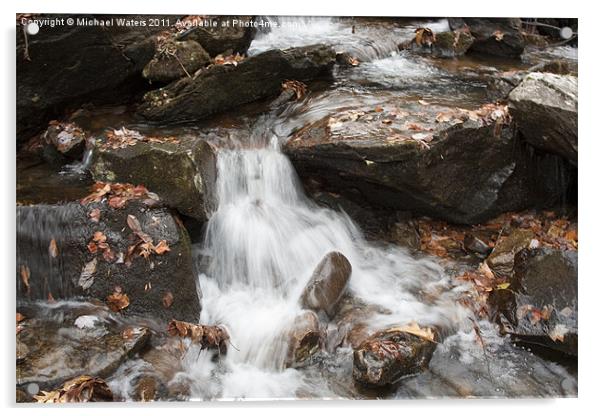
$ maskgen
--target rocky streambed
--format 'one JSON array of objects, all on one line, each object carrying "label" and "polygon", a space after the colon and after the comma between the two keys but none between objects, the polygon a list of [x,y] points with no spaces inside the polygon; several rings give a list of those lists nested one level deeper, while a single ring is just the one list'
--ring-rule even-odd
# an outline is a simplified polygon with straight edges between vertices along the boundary
[{"label": "rocky streambed", "polygon": [[[171,30],[115,33],[52,28],[43,40],[18,33],[17,208],[17,401],[78,401],[323,398],[538,397],[577,396],[577,170],[577,46],[554,46],[554,33],[538,33],[519,19],[368,19],[235,17],[242,21],[273,21],[272,30],[197,28],[185,25],[197,19],[227,20],[234,17],[182,16]],[[32,65],[38,58],[49,61],[45,69]]]}]

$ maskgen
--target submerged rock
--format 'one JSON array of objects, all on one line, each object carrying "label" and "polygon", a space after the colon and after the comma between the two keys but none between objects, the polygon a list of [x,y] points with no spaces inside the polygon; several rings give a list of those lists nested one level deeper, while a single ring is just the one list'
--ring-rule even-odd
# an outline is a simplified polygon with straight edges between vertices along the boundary
[{"label": "submerged rock", "polygon": [[339,112],[302,128],[285,144],[284,149],[306,186],[337,193],[361,205],[376,209],[400,210],[439,218],[458,223],[477,223],[492,218],[502,212],[547,205],[561,198],[566,192],[568,182],[561,179],[569,176],[568,168],[559,157],[534,155],[514,137],[512,124],[508,122],[506,107],[486,104],[481,110],[469,111],[408,101],[400,108],[397,102]]},{"label": "submerged rock", "polygon": [[26,358],[17,364],[17,386],[24,386],[35,382],[41,390],[52,390],[66,381],[83,374],[105,378],[113,373],[124,360],[141,350],[150,338],[150,329],[142,327],[131,327],[119,325],[112,319],[106,310],[102,311],[90,325],[83,327],[75,326],[76,314],[59,306],[56,311],[48,310],[49,316],[30,317],[21,322],[21,329],[17,335],[18,341],[27,346],[29,353]]},{"label": "submerged rock", "polygon": [[305,311],[296,317],[289,332],[288,345],[289,350],[287,355],[286,366],[296,368],[305,364],[309,359],[313,355],[319,350],[322,339],[322,334],[318,317],[313,311]]},{"label": "submerged rock", "polygon": [[250,16],[209,16],[204,18],[216,23],[215,25],[194,27],[186,35],[182,36],[183,39],[196,41],[213,57],[218,55],[245,54],[256,34],[257,30],[252,23],[254,19]]},{"label": "submerged rock", "polygon": [[497,309],[503,331],[527,343],[531,343],[562,352],[576,357],[578,353],[577,300],[578,276],[577,251],[564,251],[548,248],[525,249],[517,253],[515,260],[514,271],[509,292],[501,296],[494,297],[492,301]]},{"label": "submerged rock", "polygon": [[512,115],[516,120],[519,129],[526,140],[535,147],[547,152],[559,155],[576,165],[578,157],[578,126],[577,122],[578,106],[578,82],[576,77],[568,75],[557,75],[549,73],[531,73],[525,77],[521,83],[509,95],[510,110]]},{"label": "submerged rock", "polygon": [[150,190],[158,194],[162,201],[182,214],[200,221],[206,221],[212,212],[214,187],[216,176],[215,154],[213,149],[206,141],[191,137],[180,137],[177,142],[154,142],[140,143],[130,146],[113,148],[106,146],[98,146],[94,153],[90,170],[94,180],[143,184]]},{"label": "submerged rock", "polygon": [[[176,319],[197,321],[200,311],[189,237],[181,222],[166,208],[150,207],[142,200],[131,200],[122,208],[112,208],[105,202],[94,202],[84,205],[77,202],[61,205],[45,205],[23,206],[17,208],[17,299],[67,299],[76,296],[95,298],[112,305],[126,315],[140,315],[161,320]],[[138,232],[132,231],[132,226],[141,228]],[[150,243],[142,242],[141,235]]]},{"label": "submerged rock", "polygon": [[517,18],[450,18],[449,23],[452,30],[464,29],[467,27],[474,38],[474,43],[470,46],[470,51],[491,55],[519,58],[525,47],[525,42],[521,33],[521,21]]},{"label": "submerged rock", "polygon": [[305,308],[313,310],[317,312],[323,311],[330,317],[334,316],[338,303],[344,292],[352,271],[351,265],[345,256],[338,252],[331,252],[325,256],[315,269],[301,297],[301,305]]},{"label": "submerged rock", "polygon": [[142,74],[148,80],[154,82],[169,82],[187,76],[193,75],[196,71],[210,62],[211,58],[203,48],[195,41],[173,41],[159,44],[158,49],[153,58],[144,68]]},{"label": "submerged rock", "polygon": [[375,334],[361,344],[358,348],[354,349],[353,360],[353,376],[356,381],[371,386],[382,386],[396,383],[401,377],[417,373],[427,367],[437,344],[433,341],[393,328]]},{"label": "submerged rock", "polygon": [[335,61],[335,52],[331,47],[317,45],[283,50],[271,50],[246,59],[236,65],[214,65],[199,72],[192,78],[185,78],[158,90],[147,93],[138,112],[145,118],[161,122],[188,121],[206,118],[214,114],[226,111],[244,104],[278,95],[282,89],[282,83],[287,80],[307,81],[324,76],[328,76]]}]

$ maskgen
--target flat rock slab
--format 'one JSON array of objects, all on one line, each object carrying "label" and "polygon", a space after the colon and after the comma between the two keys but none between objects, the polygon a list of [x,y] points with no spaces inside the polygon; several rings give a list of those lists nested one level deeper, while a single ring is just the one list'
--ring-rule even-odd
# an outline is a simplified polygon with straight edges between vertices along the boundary
[{"label": "flat rock slab", "polygon": [[177,210],[182,214],[206,222],[212,211],[216,176],[215,153],[212,147],[204,140],[194,137],[179,137],[177,143],[139,143],[121,148],[113,148],[105,146],[98,146],[94,153],[91,170],[94,180],[137,184],[142,184],[151,191],[157,194],[165,204]]},{"label": "flat rock slab", "polygon": [[[492,111],[484,119],[470,111],[414,101],[390,101],[374,107],[363,107],[336,113],[300,129],[285,145],[284,152],[288,155],[304,183],[317,185],[321,190],[337,193],[353,201],[370,207],[414,212],[458,223],[476,223],[489,219],[502,212],[549,204],[563,195],[567,187],[558,175],[569,175],[558,157],[534,157],[516,139],[504,108],[487,107]],[[490,117],[499,117],[494,122]]]},{"label": "flat rock slab", "polygon": [[27,318],[19,324],[21,328],[17,336],[19,343],[27,347],[27,353],[17,365],[17,386],[25,386],[30,383],[36,383],[40,388],[46,390],[56,388],[69,379],[82,375],[96,376],[105,378],[115,371],[121,363],[141,349],[149,340],[151,331],[145,327],[121,325],[114,321],[106,309],[91,308],[89,312],[65,309],[61,305],[47,311],[45,316]]}]

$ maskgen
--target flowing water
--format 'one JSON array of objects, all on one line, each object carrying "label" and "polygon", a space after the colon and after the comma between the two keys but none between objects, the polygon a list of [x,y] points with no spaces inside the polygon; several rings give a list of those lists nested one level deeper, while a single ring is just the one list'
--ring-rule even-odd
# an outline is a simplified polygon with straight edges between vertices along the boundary
[{"label": "flowing water", "polygon": [[[190,348],[183,359],[183,368],[171,382],[190,385],[190,399],[356,398],[360,397],[523,396],[576,395],[576,380],[562,367],[540,359],[497,335],[496,329],[487,322],[479,322],[486,346],[482,347],[476,339],[470,310],[456,301],[467,288],[452,280],[438,259],[412,256],[406,249],[366,241],[361,231],[344,212],[321,208],[306,197],[292,164],[279,149],[291,132],[336,110],[408,97],[458,101],[475,106],[485,100],[484,83],[468,81],[424,61],[398,52],[397,44],[412,37],[415,24],[402,27],[383,24],[359,25],[353,19],[307,18],[277,18],[280,26],[262,35],[251,44],[250,55],[270,49],[326,42],[363,60],[359,67],[338,71],[332,87],[311,93],[305,100],[234,126],[245,133],[218,150],[217,206],[209,221],[200,252],[199,284],[202,294],[200,323],[226,326],[232,338],[228,353],[217,360],[211,352]],[[370,309],[371,313],[356,317],[370,331],[411,323],[436,327],[442,337],[428,369],[424,373],[401,381],[393,391],[369,393],[353,385],[351,373],[352,350],[347,346],[327,348],[304,368],[287,368],[287,333],[302,310],[298,300],[316,265],[330,251],[341,251],[349,260],[353,269],[347,290],[349,299]],[[143,360],[132,360],[123,365],[109,381],[112,388],[129,398],[129,381],[146,367]],[[428,25],[438,31],[448,28],[445,20]],[[326,324],[327,343],[337,324]]]}]

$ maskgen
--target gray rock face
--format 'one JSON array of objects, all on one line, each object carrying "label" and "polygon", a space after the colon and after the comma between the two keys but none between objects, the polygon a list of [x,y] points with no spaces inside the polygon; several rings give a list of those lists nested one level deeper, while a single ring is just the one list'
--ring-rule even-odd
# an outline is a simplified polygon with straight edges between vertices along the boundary
[{"label": "gray rock face", "polygon": [[466,26],[474,38],[474,42],[470,48],[471,51],[490,55],[512,57],[519,58],[525,48],[525,42],[520,32],[521,25],[520,19],[514,18],[450,18],[449,22],[452,30],[460,29]]},{"label": "gray rock face", "polygon": [[[78,296],[98,299],[105,303],[118,285],[129,300],[129,305],[121,311],[126,315],[139,315],[164,321],[171,319],[198,321],[200,308],[196,285],[196,276],[193,272],[190,242],[188,234],[177,218],[165,208],[150,207],[140,200],[131,200],[124,208],[116,209],[109,207],[106,201],[84,205],[77,202],[61,205],[43,205],[17,207],[17,299],[66,299]],[[146,258],[140,255],[141,246],[134,247],[140,240],[129,227],[128,219],[131,214],[140,224],[142,232],[146,233],[155,246],[163,239],[170,249],[160,255],[153,252]],[[88,246],[93,240],[96,232],[101,232],[110,250],[110,255],[99,247],[93,254]],[[90,216],[94,209],[98,209],[99,220],[95,223]]]},{"label": "gray rock face", "polygon": [[384,103],[380,112],[368,107],[332,115],[302,128],[284,145],[284,152],[288,155],[304,183],[327,192],[334,192],[352,201],[371,208],[407,211],[439,218],[458,223],[478,223],[506,211],[551,204],[565,193],[567,184],[560,179],[562,174],[568,176],[568,168],[558,156],[534,156],[514,138],[512,124],[487,123],[468,118],[463,121],[445,116],[452,108],[408,102],[404,107],[391,109]]},{"label": "gray rock face", "polygon": [[412,334],[392,329],[379,332],[370,337],[354,350],[353,358],[353,378],[360,383],[372,386],[382,386],[392,384],[404,376],[413,374],[428,366],[429,361],[436,347],[437,343]]},{"label": "gray rock face", "polygon": [[188,121],[206,118],[214,114],[226,111],[244,104],[278,95],[282,88],[282,82],[286,80],[308,81],[323,76],[328,76],[335,61],[335,51],[330,47],[317,45],[283,50],[271,50],[244,60],[237,65],[216,65],[200,71],[192,78],[185,78],[158,90],[146,94],[142,105],[138,111],[144,118],[165,122]]},{"label": "gray rock face", "polygon": [[[19,141],[27,139],[46,125],[49,120],[56,118],[65,107],[73,108],[86,102],[103,103],[122,103],[131,98],[132,92],[141,89],[136,80],[142,81],[140,74],[141,70],[152,57],[154,52],[154,42],[149,38],[158,28],[145,27],[133,29],[129,27],[112,27],[110,31],[98,26],[58,25],[54,27],[45,27],[39,36],[29,36],[26,44],[23,30],[17,30],[17,137]],[[96,15],[74,16],[88,19],[104,17]],[[67,19],[69,15],[55,15]],[[154,16],[145,16],[139,18],[148,19]]]},{"label": "gray rock face", "polygon": [[94,180],[140,184],[158,195],[165,204],[177,210],[182,214],[205,222],[211,213],[214,199],[214,185],[216,178],[215,153],[211,146],[205,141],[195,138],[181,137],[178,143],[141,143],[117,149],[100,147],[95,150],[91,170]]},{"label": "gray rock face", "polygon": [[578,82],[576,77],[569,75],[559,75],[548,73],[531,73],[525,77],[521,83],[509,94],[510,109],[511,113],[516,120],[519,128],[525,139],[535,147],[547,152],[558,154],[577,166],[578,152]]},{"label": "gray rock face", "polygon": [[325,256],[315,269],[301,297],[301,304],[304,308],[313,310],[317,312],[323,311],[330,317],[334,316],[339,301],[343,294],[351,274],[352,269],[351,265],[347,259],[343,254],[336,252],[331,252]]},{"label": "gray rock face", "polygon": [[[60,306],[45,312],[45,316],[33,316],[21,322],[21,329],[17,335],[18,342],[28,348],[28,355],[17,365],[16,372],[17,386],[25,386],[31,383],[37,383],[40,389],[48,390],[56,388],[69,379],[85,374],[91,376],[106,377],[116,370],[122,362],[142,349],[149,340],[151,331],[144,327],[121,325],[116,323],[107,310],[90,305],[86,308],[64,309]],[[35,314],[32,309],[26,307],[22,310],[25,315]]]},{"label": "gray rock face", "polygon": [[144,68],[142,74],[148,81],[165,82],[169,82],[187,76],[192,75],[199,69],[210,62],[211,58],[203,48],[195,41],[174,41],[165,45],[161,45],[162,51],[157,51],[154,57]]},{"label": "gray rock face", "polygon": [[503,331],[516,337],[525,342],[539,345],[574,356],[578,355],[577,300],[578,274],[577,251],[563,251],[547,248],[525,249],[516,254],[514,269],[514,275],[511,281],[510,292],[504,297],[500,296],[493,300],[498,308]]}]

